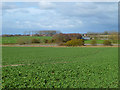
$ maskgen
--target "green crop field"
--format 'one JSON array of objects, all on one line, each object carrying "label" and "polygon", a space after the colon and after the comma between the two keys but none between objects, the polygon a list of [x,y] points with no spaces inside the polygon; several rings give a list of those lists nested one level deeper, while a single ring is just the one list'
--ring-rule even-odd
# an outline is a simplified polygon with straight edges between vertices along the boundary
[{"label": "green crop field", "polygon": [[[116,47],[96,47],[92,48],[88,47],[84,48],[84,47],[56,47],[3,47],[2,50],[2,65],[3,63],[2,72],[2,87],[5,88],[104,88],[102,87],[111,88],[117,88],[118,82],[118,48]],[[24,65],[13,66],[9,66],[12,65],[16,65],[18,64],[22,64]]]},{"label": "green crop field", "polygon": [[[97,44],[103,44],[104,40],[96,40]],[[91,40],[85,40],[85,44],[91,44]],[[110,40],[112,43],[113,44],[117,44],[118,42],[116,39],[114,43],[112,42],[114,41]]]},{"label": "green crop field", "polygon": [[9,44],[13,43],[11,44],[17,43],[17,40],[21,38],[26,38],[24,39],[28,38],[27,39],[37,38],[42,40],[43,39],[51,39],[53,37],[45,36],[40,36],[42,37],[38,36],[31,36],[33,37],[29,36],[17,36],[15,37],[2,37],[2,44]]},{"label": "green crop field", "polygon": [[[104,40],[96,40],[97,44],[103,44]],[[91,40],[85,40],[85,44],[90,44],[91,42]]]}]

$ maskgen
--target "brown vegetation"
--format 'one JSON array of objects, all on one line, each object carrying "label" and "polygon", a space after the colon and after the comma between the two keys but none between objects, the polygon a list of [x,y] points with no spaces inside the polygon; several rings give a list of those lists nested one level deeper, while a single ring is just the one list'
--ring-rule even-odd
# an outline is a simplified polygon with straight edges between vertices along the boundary
[{"label": "brown vegetation", "polygon": [[82,35],[80,34],[73,33],[71,34],[57,34],[53,36],[53,40],[54,39],[56,43],[66,42],[73,39],[81,39],[82,37]]}]

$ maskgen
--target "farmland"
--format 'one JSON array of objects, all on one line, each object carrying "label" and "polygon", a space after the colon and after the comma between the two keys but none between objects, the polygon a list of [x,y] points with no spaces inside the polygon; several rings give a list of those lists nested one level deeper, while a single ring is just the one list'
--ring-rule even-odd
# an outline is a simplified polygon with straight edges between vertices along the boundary
[{"label": "farmland", "polygon": [[[95,48],[97,47],[92,48],[86,47],[87,48],[81,47],[65,47],[67,48],[61,47],[11,47],[3,47],[2,50],[2,65],[3,63],[2,71],[3,69],[2,76],[2,87],[5,88],[33,88],[89,88],[99,88],[103,87],[116,88],[118,84],[118,48],[116,47],[103,47]],[[14,65],[18,65],[19,66],[16,66]],[[9,66],[12,65],[13,65],[13,66]]]},{"label": "farmland", "polygon": [[28,39],[32,39],[33,38],[42,40],[45,39],[51,39],[53,37],[50,37],[46,36],[42,37],[38,36],[40,37],[36,36],[31,36],[33,37],[29,36],[17,36],[15,37],[2,37],[2,44],[13,44],[17,43],[17,40],[21,38]]},{"label": "farmland", "polygon": [[[18,36],[14,37],[2,37],[2,44],[16,44],[18,39],[22,38],[27,39],[34,39],[32,38],[37,39],[41,39],[39,40],[47,39],[51,39],[53,37],[45,36],[40,36],[42,37],[38,36],[31,36],[33,37],[29,36]],[[97,44],[103,44],[103,41],[105,40],[97,40]],[[85,40],[85,44],[90,44],[91,42],[91,40]],[[1,37],[0,36],[0,38],[1,38]]]},{"label": "farmland", "polygon": [[[97,42],[97,44],[103,44],[103,41],[105,40],[96,40]],[[85,40],[85,44],[90,44],[91,42],[91,40]]]}]

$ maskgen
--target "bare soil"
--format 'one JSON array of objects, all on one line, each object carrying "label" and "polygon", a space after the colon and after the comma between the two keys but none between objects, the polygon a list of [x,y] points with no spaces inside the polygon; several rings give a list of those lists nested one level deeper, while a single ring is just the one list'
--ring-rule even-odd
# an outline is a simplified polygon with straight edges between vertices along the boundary
[{"label": "bare soil", "polygon": [[[52,46],[48,45],[50,46],[45,45],[0,45],[0,46],[11,47],[69,47],[67,46],[56,46],[58,45],[55,46],[50,45]],[[116,45],[110,46],[105,46],[101,45],[93,46],[88,45],[84,46],[73,46],[76,47],[120,47],[120,46]],[[71,45],[70,47],[72,47]]]},{"label": "bare soil", "polygon": [[[12,65],[3,65],[1,66],[0,64],[0,67],[4,67],[13,66],[18,66],[27,65],[25,64],[16,64]],[[31,64],[26,64],[29,65]]]}]

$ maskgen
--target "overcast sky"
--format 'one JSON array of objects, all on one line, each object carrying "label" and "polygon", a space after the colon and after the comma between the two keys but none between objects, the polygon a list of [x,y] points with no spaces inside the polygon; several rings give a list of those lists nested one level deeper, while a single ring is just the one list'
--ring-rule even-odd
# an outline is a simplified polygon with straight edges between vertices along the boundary
[{"label": "overcast sky", "polygon": [[96,32],[100,32],[114,30],[118,31],[118,3],[108,2],[103,2],[94,3],[90,2],[86,3],[76,2],[58,2],[54,3],[46,2],[32,3],[34,2],[28,3],[29,2],[18,3],[14,3],[11,2],[7,3],[3,3],[2,11],[2,25],[2,33],[4,34],[8,34],[23,33],[24,31],[28,31],[47,30],[58,30],[64,33],[77,33]]}]

